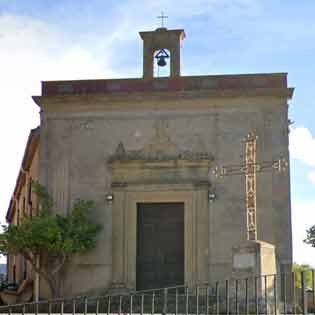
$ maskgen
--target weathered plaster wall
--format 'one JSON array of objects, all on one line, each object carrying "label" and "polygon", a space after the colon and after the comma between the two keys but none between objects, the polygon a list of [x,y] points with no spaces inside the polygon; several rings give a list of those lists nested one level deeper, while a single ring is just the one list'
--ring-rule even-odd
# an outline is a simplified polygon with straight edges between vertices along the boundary
[{"label": "weathered plaster wall", "polygon": [[[66,294],[71,295],[94,289],[103,289],[111,285],[112,259],[112,206],[105,202],[105,194],[111,191],[111,175],[107,160],[117,147],[118,143],[122,142],[127,150],[138,150],[150,142],[154,136],[154,124],[159,118],[168,122],[167,132],[171,140],[181,149],[214,154],[214,165],[238,164],[244,159],[244,147],[241,141],[250,131],[255,131],[258,136],[257,149],[257,161],[277,159],[281,156],[288,160],[287,107],[285,98],[229,98],[217,100],[206,99],[201,101],[193,98],[187,99],[182,108],[180,101],[163,100],[160,104],[149,101],[146,109],[145,96],[141,99],[142,105],[140,109],[137,102],[125,100],[118,108],[105,101],[98,99],[98,110],[89,109],[90,100],[86,103],[79,99],[72,101],[60,100],[56,103],[47,105],[42,114],[41,155],[41,179],[43,184],[47,184],[56,201],[58,212],[66,211],[73,200],[79,197],[96,201],[97,208],[93,216],[95,221],[103,225],[103,229],[99,237],[97,248],[83,257],[77,257],[69,268],[70,272],[65,284]],[[218,179],[209,172],[209,179],[218,199],[209,204],[209,232],[207,236],[209,240],[209,281],[228,277],[231,271],[232,257],[231,248],[246,238],[245,193],[245,177],[235,176]],[[271,172],[257,175],[257,207],[258,239],[276,245],[278,261],[290,268],[291,258],[291,227],[289,195],[289,174],[277,175]]]}]

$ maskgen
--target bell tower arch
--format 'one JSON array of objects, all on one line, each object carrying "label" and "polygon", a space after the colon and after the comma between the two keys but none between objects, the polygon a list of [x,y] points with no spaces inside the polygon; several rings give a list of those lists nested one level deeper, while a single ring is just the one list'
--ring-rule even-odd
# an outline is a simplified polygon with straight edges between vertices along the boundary
[{"label": "bell tower arch", "polygon": [[149,79],[154,77],[154,52],[161,50],[166,49],[170,52],[170,77],[176,77],[180,76],[180,48],[182,40],[185,38],[185,33],[183,29],[169,30],[167,28],[161,27],[154,31],[140,32],[139,34],[143,41],[143,79]]}]

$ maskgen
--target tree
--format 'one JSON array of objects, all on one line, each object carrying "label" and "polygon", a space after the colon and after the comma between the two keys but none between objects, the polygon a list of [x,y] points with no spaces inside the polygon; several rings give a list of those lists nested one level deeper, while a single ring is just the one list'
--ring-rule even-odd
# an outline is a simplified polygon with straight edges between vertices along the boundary
[{"label": "tree", "polygon": [[[37,182],[33,182],[32,187],[38,198],[40,209],[38,216],[32,217],[27,216],[23,218],[20,225],[9,225],[3,227],[3,232],[0,236],[0,253],[7,255],[10,254],[23,256],[31,264],[33,268],[47,283],[50,289],[52,297],[55,298],[60,296],[60,273],[68,260],[76,253],[83,254],[95,247],[97,234],[101,228],[99,225],[93,223],[89,218],[89,214],[94,208],[94,202],[77,199],[66,216],[62,216],[54,213],[53,204],[53,200],[46,188]],[[38,258],[40,263],[37,263]]]},{"label": "tree", "polygon": [[296,288],[300,288],[302,287],[301,272],[304,272],[306,281],[305,285],[307,288],[311,288],[312,286],[312,275],[311,273],[312,267],[306,264],[302,264],[302,265],[295,263],[293,265],[293,270],[295,274],[295,286]]},{"label": "tree", "polygon": [[307,238],[303,241],[308,244],[309,244],[313,247],[315,247],[315,225],[311,227],[306,231],[307,233]]}]

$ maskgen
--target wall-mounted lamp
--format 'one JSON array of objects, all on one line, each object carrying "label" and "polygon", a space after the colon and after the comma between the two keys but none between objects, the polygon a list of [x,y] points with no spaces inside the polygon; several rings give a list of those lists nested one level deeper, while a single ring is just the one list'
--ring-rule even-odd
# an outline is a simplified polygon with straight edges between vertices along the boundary
[{"label": "wall-mounted lamp", "polygon": [[106,194],[105,198],[107,202],[107,203],[111,204],[113,202],[114,198],[113,194],[111,193],[107,193],[109,194]]},{"label": "wall-mounted lamp", "polygon": [[212,191],[210,191],[209,190],[208,195],[209,202],[214,202],[216,198],[216,194]]}]

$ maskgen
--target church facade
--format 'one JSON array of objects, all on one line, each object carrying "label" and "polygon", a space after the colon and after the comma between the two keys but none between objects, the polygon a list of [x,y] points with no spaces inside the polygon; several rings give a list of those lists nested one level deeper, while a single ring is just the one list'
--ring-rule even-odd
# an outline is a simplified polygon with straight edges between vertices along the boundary
[{"label": "church facade", "polygon": [[[186,284],[208,283],[229,278],[233,272],[232,248],[247,240],[246,179],[244,175],[216,177],[214,169],[225,165],[242,165],[246,154],[242,139],[252,132],[257,136],[256,161],[275,161],[281,158],[289,162],[288,139],[288,102],[294,91],[287,86],[286,73],[226,75],[180,76],[180,46],[185,35],[183,30],[169,30],[161,28],[151,32],[140,32],[143,43],[143,78],[133,79],[60,81],[42,82],[42,95],[32,97],[41,110],[38,168],[39,180],[53,195],[58,211],[66,211],[74,199],[79,198],[95,200],[96,206],[94,220],[103,226],[96,248],[86,255],[75,257],[67,267],[63,281],[63,289],[68,296],[106,289],[132,290]],[[292,259],[290,192],[289,170],[280,174],[273,170],[256,174],[255,221],[257,240],[274,245],[277,271],[291,271]],[[170,77],[154,77],[154,53],[162,49],[170,56]],[[41,282],[43,297],[45,284]],[[164,62],[165,55],[157,60]]]}]

